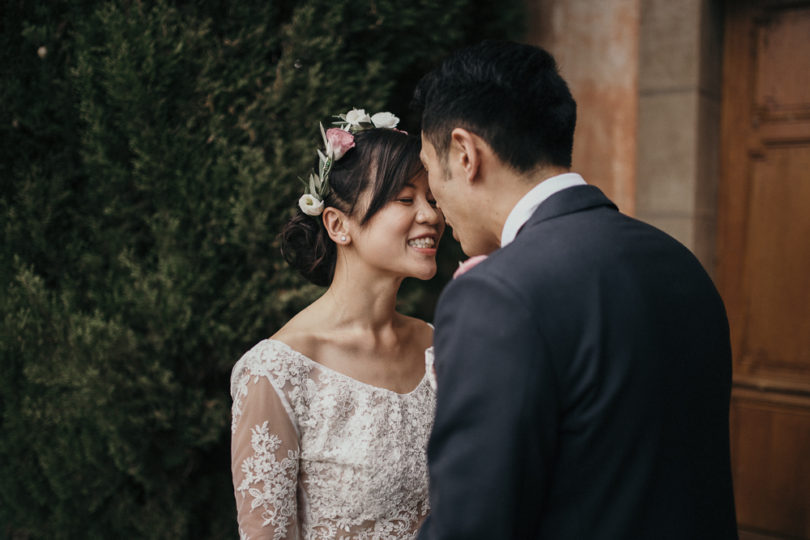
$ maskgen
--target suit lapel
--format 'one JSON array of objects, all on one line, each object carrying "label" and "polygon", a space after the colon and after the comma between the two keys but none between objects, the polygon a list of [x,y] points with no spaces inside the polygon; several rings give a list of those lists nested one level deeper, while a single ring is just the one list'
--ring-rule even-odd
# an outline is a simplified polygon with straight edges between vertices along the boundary
[{"label": "suit lapel", "polygon": [[582,185],[564,189],[554,194],[540,204],[532,216],[518,232],[518,236],[525,229],[537,223],[572,213],[603,206],[618,210],[615,204],[603,194],[599,188],[591,185]]}]

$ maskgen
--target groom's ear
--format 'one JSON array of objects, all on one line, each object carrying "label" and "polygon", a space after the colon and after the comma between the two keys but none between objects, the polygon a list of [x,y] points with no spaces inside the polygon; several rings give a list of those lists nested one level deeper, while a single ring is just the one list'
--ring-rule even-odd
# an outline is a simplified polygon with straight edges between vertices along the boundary
[{"label": "groom's ear", "polygon": [[454,128],[451,133],[451,140],[449,152],[449,159],[454,162],[451,164],[463,172],[464,178],[470,183],[475,182],[478,178],[481,159],[481,139],[476,135],[463,128]]}]

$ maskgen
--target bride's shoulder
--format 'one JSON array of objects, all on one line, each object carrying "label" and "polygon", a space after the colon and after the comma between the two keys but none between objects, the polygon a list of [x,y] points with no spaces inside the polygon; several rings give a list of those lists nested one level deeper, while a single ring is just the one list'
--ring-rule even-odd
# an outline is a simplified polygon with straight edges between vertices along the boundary
[{"label": "bride's shoulder", "polygon": [[426,348],[432,345],[433,341],[433,335],[434,329],[433,325],[421,319],[402,315],[409,332],[415,340],[421,344]]},{"label": "bride's shoulder", "polygon": [[316,309],[314,305],[310,305],[292,318],[267,340],[280,348],[292,351],[311,359],[323,340],[322,331],[324,324],[323,317],[320,311]]},{"label": "bride's shoulder", "polygon": [[232,381],[249,377],[265,377],[270,380],[279,382],[298,379],[305,372],[305,366],[300,354],[286,341],[279,340],[279,333],[271,337],[261,340],[242,355],[236,363],[233,368],[231,377]]},{"label": "bride's shoulder", "polygon": [[424,332],[432,334],[433,330],[433,325],[425,320],[416,317],[405,315],[401,315],[402,319],[406,324],[410,325],[416,331]]},{"label": "bride's shoulder", "polygon": [[320,336],[312,332],[312,326],[292,324],[290,322],[270,337],[267,341],[274,343],[276,347],[303,356],[310,358],[314,356],[313,354],[317,349],[321,341]]}]

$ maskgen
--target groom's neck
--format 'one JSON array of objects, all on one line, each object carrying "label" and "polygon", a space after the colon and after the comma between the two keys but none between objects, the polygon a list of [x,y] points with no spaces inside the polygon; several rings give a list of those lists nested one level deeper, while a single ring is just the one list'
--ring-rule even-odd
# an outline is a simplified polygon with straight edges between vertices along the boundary
[{"label": "groom's neck", "polygon": [[488,228],[493,236],[499,241],[507,218],[520,200],[535,187],[542,182],[551,177],[570,172],[569,168],[554,166],[545,166],[536,168],[526,173],[522,173],[506,166],[502,166],[491,178],[485,180],[491,203],[490,208]]}]

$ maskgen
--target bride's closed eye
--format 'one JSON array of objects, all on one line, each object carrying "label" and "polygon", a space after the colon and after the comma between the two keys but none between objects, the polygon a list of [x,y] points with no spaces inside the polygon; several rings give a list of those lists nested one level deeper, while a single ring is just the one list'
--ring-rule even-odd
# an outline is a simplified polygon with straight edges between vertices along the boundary
[{"label": "bride's closed eye", "polygon": [[[400,197],[395,200],[404,204],[411,204],[415,201],[413,197]],[[438,202],[434,199],[427,199],[427,201],[432,207],[436,207]]]},{"label": "bride's closed eye", "polygon": [[402,189],[398,195],[395,200],[398,202],[405,204],[413,204],[415,196],[415,191],[413,186],[406,184],[405,189]]}]

